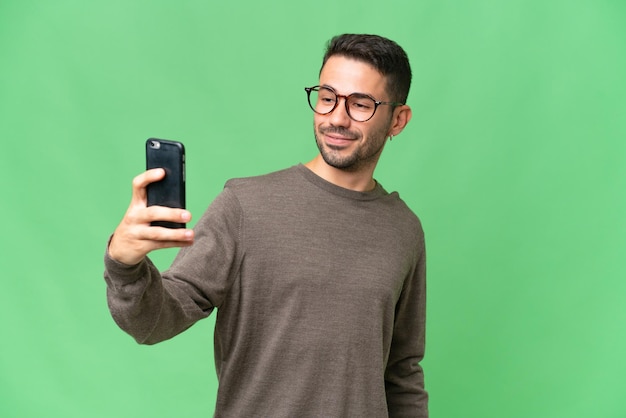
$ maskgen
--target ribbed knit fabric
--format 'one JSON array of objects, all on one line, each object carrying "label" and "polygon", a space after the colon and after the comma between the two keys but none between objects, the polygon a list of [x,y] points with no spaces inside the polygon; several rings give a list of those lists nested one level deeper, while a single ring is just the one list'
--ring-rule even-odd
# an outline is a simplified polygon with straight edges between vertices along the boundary
[{"label": "ribbed knit fabric", "polygon": [[424,238],[420,222],[396,193],[387,193],[379,184],[371,193],[347,190],[327,182],[300,164],[288,169],[258,177],[230,180],[195,226],[195,244],[180,251],[169,270],[160,274],[148,258],[136,266],[124,265],[104,256],[109,308],[118,325],[142,344],[152,344],[173,337],[216,309],[215,359],[219,382],[215,417],[262,417],[356,417],[428,417],[427,396],[420,362],[424,354],[425,316],[425,259]]}]

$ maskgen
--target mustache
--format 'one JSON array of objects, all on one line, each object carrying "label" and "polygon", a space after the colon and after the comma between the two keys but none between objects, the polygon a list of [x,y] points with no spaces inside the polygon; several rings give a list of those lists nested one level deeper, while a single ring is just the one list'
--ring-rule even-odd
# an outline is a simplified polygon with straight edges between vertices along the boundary
[{"label": "mustache", "polygon": [[351,139],[355,140],[360,138],[359,134],[351,131],[346,128],[329,125],[330,126],[319,126],[318,130],[320,134],[337,134],[345,137]]}]

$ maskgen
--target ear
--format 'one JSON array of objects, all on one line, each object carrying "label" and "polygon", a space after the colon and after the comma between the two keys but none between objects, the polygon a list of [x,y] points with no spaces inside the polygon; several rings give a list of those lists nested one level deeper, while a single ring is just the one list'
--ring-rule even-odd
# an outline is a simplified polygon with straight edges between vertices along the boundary
[{"label": "ear", "polygon": [[392,122],[390,126],[389,131],[387,136],[396,136],[401,133],[410,120],[412,116],[412,112],[411,108],[407,105],[400,105],[394,109],[392,117]]}]

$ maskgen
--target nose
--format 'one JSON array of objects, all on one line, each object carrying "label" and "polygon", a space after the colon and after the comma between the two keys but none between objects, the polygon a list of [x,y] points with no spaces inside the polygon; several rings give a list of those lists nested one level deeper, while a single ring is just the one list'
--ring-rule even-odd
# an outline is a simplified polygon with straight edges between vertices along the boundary
[{"label": "nose", "polygon": [[337,126],[347,126],[350,124],[351,120],[347,112],[347,98],[343,97],[337,97],[337,104],[335,108],[329,116],[329,121],[332,125]]}]

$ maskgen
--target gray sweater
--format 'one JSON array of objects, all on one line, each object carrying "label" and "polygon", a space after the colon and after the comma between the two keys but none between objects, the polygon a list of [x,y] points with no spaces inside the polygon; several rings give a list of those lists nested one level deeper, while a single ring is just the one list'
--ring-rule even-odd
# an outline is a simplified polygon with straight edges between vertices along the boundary
[{"label": "gray sweater", "polygon": [[180,251],[169,269],[161,274],[148,258],[136,266],[126,266],[105,255],[105,273],[110,311],[117,324],[142,344],[152,344],[171,338],[217,309],[215,336],[215,362],[219,383],[215,417],[252,417],[427,417],[427,396],[420,362],[424,356],[425,318],[425,243],[419,220],[395,193],[387,193],[379,184],[371,193],[347,190],[326,182],[301,164],[288,169],[258,177],[230,180],[195,226],[195,244]]}]

